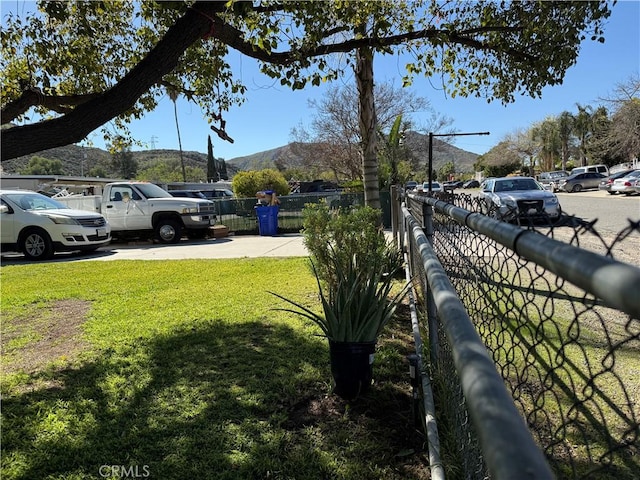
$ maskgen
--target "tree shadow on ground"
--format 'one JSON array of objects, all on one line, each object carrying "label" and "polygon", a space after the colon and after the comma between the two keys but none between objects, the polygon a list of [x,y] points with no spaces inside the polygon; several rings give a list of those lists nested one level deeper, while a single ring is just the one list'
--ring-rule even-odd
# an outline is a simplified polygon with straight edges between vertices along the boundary
[{"label": "tree shadow on ground", "polygon": [[406,385],[392,380],[406,370],[400,359],[404,354],[391,345],[388,356],[392,361],[380,371],[380,382],[374,385],[370,394],[356,405],[348,405],[332,395],[326,340],[299,333],[285,325],[254,321],[238,324],[210,320],[167,335],[104,351],[97,358],[77,368],[42,375],[55,376],[55,381],[40,382],[45,387],[8,397],[3,400],[3,478],[104,478],[130,476],[167,479],[202,478],[228,479],[269,478],[403,478],[403,464],[414,471],[424,469],[419,454],[409,462],[402,452],[421,450],[408,418],[411,407]]}]

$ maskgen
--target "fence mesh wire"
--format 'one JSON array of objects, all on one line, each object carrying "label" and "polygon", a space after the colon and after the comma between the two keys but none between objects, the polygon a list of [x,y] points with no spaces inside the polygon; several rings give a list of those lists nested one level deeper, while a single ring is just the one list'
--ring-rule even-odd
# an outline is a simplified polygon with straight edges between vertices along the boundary
[{"label": "fence mesh wire", "polygon": [[[492,357],[515,403],[558,478],[640,479],[639,421],[640,417],[640,320],[618,310],[607,308],[600,299],[515,253],[507,247],[436,211],[434,215],[433,247],[450,280]],[[444,461],[449,464],[448,478],[484,478],[488,476],[468,414],[445,334],[439,331],[439,358],[429,371],[434,385]],[[520,222],[524,228],[533,229],[549,237],[614,258],[618,254],[625,257],[618,260],[640,266],[640,222],[630,222],[624,230],[613,236],[599,234],[592,224],[566,217],[554,226],[549,222]],[[469,195],[446,195],[443,200],[472,212],[483,213],[477,198]],[[420,260],[409,244],[414,277],[425,279]],[[422,202],[408,199],[407,204],[416,220],[422,217]],[[416,282],[420,286],[422,309],[424,316],[425,281]]]},{"label": "fence mesh wire", "polygon": [[[342,208],[364,204],[364,196],[363,192],[355,193],[337,192],[333,193],[290,195],[279,197],[280,205],[278,216],[278,229],[280,233],[299,232],[303,227],[303,216],[302,212],[306,204],[324,201],[332,208]],[[219,223],[228,227],[231,232],[242,234],[254,234],[258,232],[258,225],[255,211],[256,203],[256,198],[235,198],[231,199],[214,199]],[[390,197],[389,192],[381,192],[381,201],[383,205],[383,221],[386,226],[390,225],[389,211]]]}]

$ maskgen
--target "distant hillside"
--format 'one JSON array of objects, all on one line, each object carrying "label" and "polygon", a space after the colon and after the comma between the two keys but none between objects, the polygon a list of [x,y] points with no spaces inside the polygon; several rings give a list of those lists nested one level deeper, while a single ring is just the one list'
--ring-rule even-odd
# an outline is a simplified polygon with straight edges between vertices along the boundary
[{"label": "distant hillside", "polygon": [[[236,157],[228,160],[226,164],[231,165],[239,170],[247,170],[269,168],[276,168],[282,165],[300,165],[299,159],[294,152],[293,143],[288,145],[242,157]],[[434,137],[433,146],[433,166],[436,171],[448,162],[453,162],[457,172],[473,172],[473,166],[479,155],[456,147]],[[417,169],[425,171],[428,158],[428,135],[412,132],[408,132],[405,139],[406,144],[414,155]]]},{"label": "distant hillside", "polygon": [[254,170],[258,170],[268,168],[277,168],[278,164],[293,164],[297,163],[297,156],[293,152],[290,144],[284,146],[260,152],[247,156],[237,157],[227,160],[227,164],[231,165],[239,171]]},{"label": "distant hillside", "polygon": [[[74,145],[60,147],[2,162],[2,172],[7,173],[18,173],[27,165],[33,156],[43,157],[52,160],[59,160],[63,163],[63,175],[74,176],[86,175],[95,167],[102,168],[110,177],[117,178],[119,173],[112,164],[112,157],[109,152],[96,148],[82,147]],[[138,165],[139,171],[158,161],[171,161],[180,162],[180,150],[148,150],[130,152]],[[206,172],[207,164],[207,155],[203,153],[190,151],[184,151],[182,155],[186,166],[202,168]]]},{"label": "distant hillside", "polygon": [[[480,155],[466,151],[444,142],[434,137],[432,153],[433,167],[436,171],[449,162],[453,162],[456,172],[463,172],[468,173],[474,171],[473,165]],[[418,161],[425,166],[424,171],[426,171],[426,165],[428,161],[428,147],[429,135],[413,132],[407,132],[405,139],[405,143]]]},{"label": "distant hillside", "polygon": [[[72,145],[52,149],[6,161],[1,164],[1,171],[8,174],[17,173],[27,165],[33,156],[38,156],[53,160],[60,160],[63,165],[63,175],[74,176],[86,175],[95,167],[101,167],[110,177],[118,178],[118,171],[113,167],[110,153],[100,149]],[[300,165],[300,159],[295,153],[294,143],[246,156],[226,160],[228,172],[232,175],[235,171],[254,170]],[[448,162],[453,162],[457,172],[472,172],[474,163],[479,155],[458,148],[434,138],[433,155],[433,163],[435,171]],[[418,171],[425,171],[428,158],[428,135],[410,132],[406,135],[405,142],[413,153]],[[180,152],[176,150],[149,150],[131,152],[138,165],[139,171],[158,161],[180,161]],[[207,163],[207,154],[186,150],[183,154],[185,165],[192,167],[198,167],[206,171]]]},{"label": "distant hillside", "polygon": [[52,160],[60,160],[63,165],[63,170],[65,175],[74,176],[86,175],[89,170],[96,166],[108,165],[111,160],[111,155],[106,151],[96,148],[81,147],[74,145],[60,147],[5,161],[1,163],[2,172],[9,174],[17,174],[21,170],[27,166],[32,157],[36,156],[46,158]]}]

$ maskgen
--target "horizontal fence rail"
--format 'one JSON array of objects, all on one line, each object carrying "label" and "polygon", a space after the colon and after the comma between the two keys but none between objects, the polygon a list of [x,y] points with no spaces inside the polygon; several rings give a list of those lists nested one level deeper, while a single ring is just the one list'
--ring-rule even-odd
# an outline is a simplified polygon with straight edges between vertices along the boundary
[{"label": "horizontal fence rail", "polygon": [[407,251],[410,274],[416,289],[417,310],[426,339],[424,369],[434,394],[439,436],[439,454],[448,478],[551,478],[638,479],[640,470],[640,267],[611,258],[615,247],[624,246],[638,253],[640,223],[632,222],[605,247],[605,255],[578,247],[581,234],[598,234],[578,223],[566,222],[561,226],[517,226],[489,218],[471,195],[447,195],[440,199],[417,195],[400,195],[392,206],[393,224],[397,239]]}]

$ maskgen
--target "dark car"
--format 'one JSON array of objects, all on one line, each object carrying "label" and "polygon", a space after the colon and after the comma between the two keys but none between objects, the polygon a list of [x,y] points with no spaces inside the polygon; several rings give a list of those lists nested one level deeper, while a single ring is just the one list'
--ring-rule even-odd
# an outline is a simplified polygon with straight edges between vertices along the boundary
[{"label": "dark car", "polygon": [[207,197],[201,192],[197,190],[170,190],[169,192],[172,196],[177,197],[198,198],[203,199],[207,199]]},{"label": "dark car", "polygon": [[557,197],[554,193],[549,191],[534,179],[530,177],[503,177],[489,179],[484,182],[479,197],[483,203],[483,209],[485,213],[497,219],[508,221],[515,221],[522,218],[541,219],[556,221],[560,218],[561,208]]},{"label": "dark car", "polygon": [[614,181],[619,178],[623,178],[634,171],[633,169],[628,169],[611,174],[610,176],[605,178],[600,181],[598,188],[601,190],[607,191],[610,194],[617,194],[618,192],[611,191],[611,187]]},{"label": "dark car", "polygon": [[205,190],[200,191],[208,200],[217,199],[233,198],[234,194],[231,190],[224,188],[215,188],[217,189]]},{"label": "dark car", "polygon": [[443,186],[445,190],[453,190],[457,188],[462,188],[464,183],[465,182],[459,181],[447,181],[449,182],[444,182]]},{"label": "dark car", "polygon": [[416,181],[407,181],[405,185],[405,191],[409,191],[414,190],[417,188],[418,184],[418,182]]},{"label": "dark car", "polygon": [[579,192],[586,189],[598,189],[600,183],[606,176],[602,174],[593,172],[588,172],[584,173],[573,174],[560,181],[558,186],[560,190],[564,190],[566,192]]},{"label": "dark car", "polygon": [[472,180],[467,181],[461,186],[466,189],[473,188],[477,188],[481,185],[480,184],[477,180],[474,179]]},{"label": "dark car", "polygon": [[337,192],[341,191],[341,187],[338,185],[332,182],[320,180],[315,180],[311,182],[300,182],[293,187],[291,193],[301,193],[299,194],[312,193]]}]

